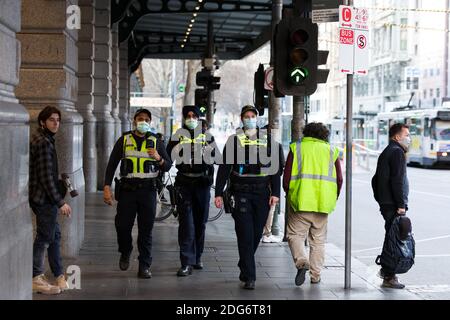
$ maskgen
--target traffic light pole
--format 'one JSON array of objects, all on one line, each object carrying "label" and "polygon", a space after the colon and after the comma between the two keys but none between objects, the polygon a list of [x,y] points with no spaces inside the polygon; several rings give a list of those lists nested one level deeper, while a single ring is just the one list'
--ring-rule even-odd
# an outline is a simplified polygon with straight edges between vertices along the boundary
[{"label": "traffic light pole", "polygon": [[[305,97],[301,96],[293,96],[293,102],[292,104],[293,114],[291,122],[291,142],[298,141],[302,136],[302,130],[305,124],[304,122],[305,114]],[[288,203],[288,201],[286,198],[285,207],[285,230],[284,234],[285,234],[283,241],[287,241],[286,234],[288,215],[292,209],[291,208]]]},{"label": "traffic light pole", "polygon": [[[281,98],[276,98],[272,90],[269,94],[269,103],[268,114],[269,126],[271,134],[276,141],[281,143]],[[275,45],[273,40],[273,36],[275,31],[276,26],[282,18],[283,0],[272,0],[272,33],[270,66],[274,67],[275,62],[274,59],[274,55]],[[280,227],[278,221],[278,216],[280,212],[280,205],[277,205],[273,217],[271,233],[277,237],[280,233]]]},{"label": "traffic light pole", "polygon": [[[211,59],[213,58],[214,52],[214,48],[213,27],[213,22],[212,20],[208,20],[207,29],[207,47],[206,58]],[[214,107],[212,101],[213,103],[213,92],[210,88],[208,91],[208,106],[207,110],[206,119],[210,127],[214,127]],[[212,73],[213,71],[211,68],[210,72]]]},{"label": "traffic light pole", "polygon": [[[351,234],[352,230],[351,226],[352,222],[352,147],[353,143],[352,130],[352,125],[353,87],[353,74],[347,74],[347,92],[346,129],[346,181],[345,216],[345,289],[351,289]],[[347,0],[347,6],[353,6],[353,0]]]}]

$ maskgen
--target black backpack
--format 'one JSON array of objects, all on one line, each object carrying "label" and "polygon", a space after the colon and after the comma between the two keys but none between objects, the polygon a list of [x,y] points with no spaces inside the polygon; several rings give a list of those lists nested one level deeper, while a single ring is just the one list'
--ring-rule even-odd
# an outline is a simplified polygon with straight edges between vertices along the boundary
[{"label": "black backpack", "polygon": [[376,265],[381,265],[385,271],[395,274],[399,274],[406,273],[411,268],[414,263],[415,253],[415,242],[412,233],[411,222],[408,217],[401,216],[397,216],[393,221],[389,231],[386,234],[381,255],[378,255],[375,261]]}]

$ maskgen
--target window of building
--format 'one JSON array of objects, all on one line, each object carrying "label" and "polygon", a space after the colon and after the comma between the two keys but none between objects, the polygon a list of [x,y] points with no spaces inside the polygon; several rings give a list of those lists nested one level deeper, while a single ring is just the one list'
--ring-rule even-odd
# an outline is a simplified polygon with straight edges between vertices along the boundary
[{"label": "window of building", "polygon": [[432,68],[430,68],[429,73],[430,77],[434,76],[434,69]]},{"label": "window of building", "polygon": [[407,49],[407,30],[402,29],[400,33],[400,50],[402,51],[406,51]]},{"label": "window of building", "polygon": [[417,57],[418,53],[418,45],[416,45],[418,44],[414,45],[414,55],[416,55]]},{"label": "window of building", "polygon": [[423,98],[426,99],[427,95],[427,91],[425,90],[423,90]]},{"label": "window of building", "polygon": [[439,98],[440,98],[440,88],[436,88],[436,97]]},{"label": "window of building", "polygon": [[429,92],[430,98],[434,97],[433,96],[433,89],[430,89]]}]

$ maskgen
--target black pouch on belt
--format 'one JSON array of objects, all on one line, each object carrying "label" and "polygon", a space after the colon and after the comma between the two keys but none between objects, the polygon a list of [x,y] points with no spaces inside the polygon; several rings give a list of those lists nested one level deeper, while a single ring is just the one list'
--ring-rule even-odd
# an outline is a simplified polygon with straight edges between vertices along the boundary
[{"label": "black pouch on belt", "polygon": [[114,179],[115,184],[114,191],[114,196],[116,201],[118,201],[120,197],[121,189],[121,182],[117,177],[115,178]]}]

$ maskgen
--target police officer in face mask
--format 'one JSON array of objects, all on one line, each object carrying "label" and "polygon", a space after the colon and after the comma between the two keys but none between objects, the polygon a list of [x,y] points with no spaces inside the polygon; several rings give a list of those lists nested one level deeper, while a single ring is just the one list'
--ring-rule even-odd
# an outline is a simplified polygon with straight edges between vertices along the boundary
[{"label": "police officer in face mask", "polygon": [[118,202],[115,223],[119,248],[121,254],[119,265],[121,270],[127,270],[129,266],[129,261],[132,250],[132,230],[137,213],[138,227],[138,235],[139,267],[138,278],[151,278],[150,268],[152,261],[151,249],[152,245],[152,231],[156,210],[156,180],[160,171],[168,171],[172,164],[160,139],[150,132],[151,112],[145,109],[138,109],[135,114],[133,123],[135,130],[124,133],[117,141],[110,156],[106,171],[104,191],[104,202],[109,205],[113,205],[113,197],[110,187],[117,167],[120,161],[120,182],[116,181],[115,198]]},{"label": "police officer in face mask", "polygon": [[180,254],[181,268],[177,271],[177,276],[187,276],[192,274],[192,269],[204,269],[201,259],[204,247],[206,223],[209,215],[210,197],[210,189],[213,182],[215,147],[214,137],[207,132],[199,120],[200,112],[196,106],[184,106],[183,111],[184,125],[172,136],[167,148],[167,152],[171,157],[172,161],[176,161],[177,174],[175,184],[179,194],[177,208],[179,212],[179,221],[178,240],[180,248]]},{"label": "police officer in face mask", "polygon": [[281,175],[284,163],[284,158],[281,145],[269,137],[266,131],[257,128],[257,118],[258,112],[255,107],[248,105],[241,109],[241,119],[243,123],[243,128],[229,138],[223,150],[223,163],[219,167],[216,182],[215,204],[219,209],[223,204],[223,190],[228,180],[231,184],[231,192],[235,205],[232,215],[234,219],[240,259],[238,265],[241,271],[239,279],[245,283],[243,289],[254,289],[256,276],[255,253],[259,244],[268,215],[270,206],[275,204],[279,201],[280,193]]}]

